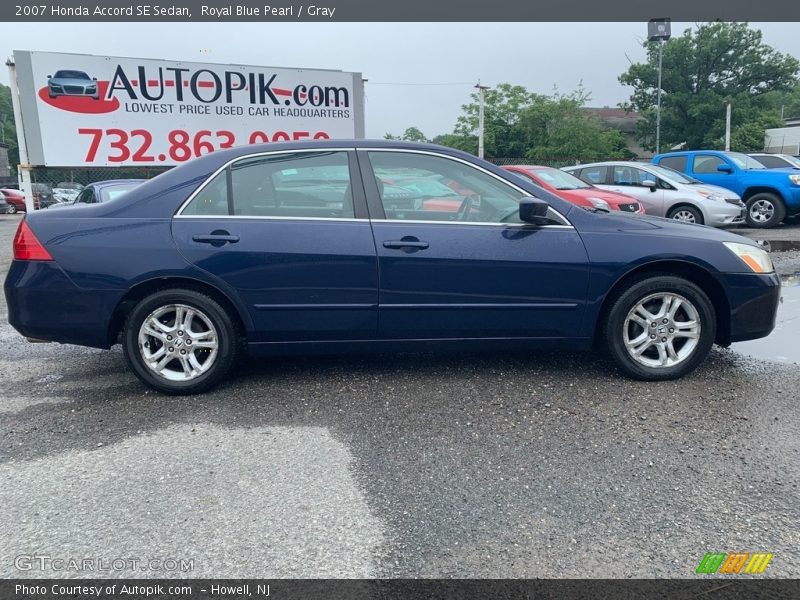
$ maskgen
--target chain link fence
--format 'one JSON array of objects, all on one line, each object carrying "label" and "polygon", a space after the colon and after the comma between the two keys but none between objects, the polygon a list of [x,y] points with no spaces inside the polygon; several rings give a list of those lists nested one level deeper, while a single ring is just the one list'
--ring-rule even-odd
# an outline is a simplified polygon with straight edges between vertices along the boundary
[{"label": "chain link fence", "polygon": [[[99,167],[77,168],[33,167],[30,172],[34,209],[45,209],[55,204],[69,204],[75,201],[83,188],[89,184],[114,179],[149,179],[169,169],[169,167]],[[16,187],[16,179],[12,186]]]}]

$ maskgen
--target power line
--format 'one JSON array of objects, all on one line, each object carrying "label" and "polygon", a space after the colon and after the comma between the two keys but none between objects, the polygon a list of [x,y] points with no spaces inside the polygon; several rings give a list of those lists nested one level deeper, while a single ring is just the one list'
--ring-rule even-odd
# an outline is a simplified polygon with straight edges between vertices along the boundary
[{"label": "power line", "polygon": [[426,83],[404,82],[376,82],[368,81],[369,86],[376,85],[399,86],[450,86],[473,85],[473,82],[452,82]]}]

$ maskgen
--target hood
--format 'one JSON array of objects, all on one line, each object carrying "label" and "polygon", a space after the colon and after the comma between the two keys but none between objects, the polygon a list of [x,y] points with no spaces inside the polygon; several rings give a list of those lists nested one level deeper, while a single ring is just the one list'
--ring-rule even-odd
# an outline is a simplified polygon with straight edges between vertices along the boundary
[{"label": "hood", "polygon": [[722,196],[724,198],[732,198],[741,200],[741,197],[735,192],[725,187],[705,183],[701,184],[686,184],[687,188],[694,191],[702,191],[707,193],[711,193]]},{"label": "hood", "polygon": [[[587,213],[578,217],[581,221],[577,228],[581,231],[606,232],[612,231],[645,233],[649,231],[656,235],[680,238],[703,239],[709,241],[731,242],[744,243],[756,247],[760,247],[754,240],[723,229],[702,225],[691,224],[671,219],[646,215],[640,216],[623,213],[614,212],[610,213]],[[576,217],[571,215],[571,220],[576,221]]]},{"label": "hood", "polygon": [[566,190],[559,190],[556,193],[561,195],[583,199],[594,198],[599,198],[613,204],[640,203],[636,198],[623,193],[604,190],[600,188],[587,188],[589,189]]}]

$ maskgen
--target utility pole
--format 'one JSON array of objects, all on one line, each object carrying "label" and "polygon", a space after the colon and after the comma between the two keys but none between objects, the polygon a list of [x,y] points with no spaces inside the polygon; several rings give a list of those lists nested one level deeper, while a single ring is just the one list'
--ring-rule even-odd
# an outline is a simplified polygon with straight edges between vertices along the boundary
[{"label": "utility pole", "polygon": [[725,151],[730,151],[731,127],[731,118],[732,106],[730,101],[727,101],[726,106],[726,117],[725,140]]},{"label": "utility pole", "polygon": [[662,85],[663,46],[663,39],[659,39],[658,75],[657,94],[657,112],[656,135],[656,154],[660,153],[661,122],[661,107]]},{"label": "utility pole", "polygon": [[651,19],[648,23],[648,41],[658,41],[658,71],[657,94],[656,136],[656,154],[660,153],[661,123],[662,72],[663,60],[663,45],[665,40],[669,40],[671,36],[671,20],[668,18]]},{"label": "utility pole", "polygon": [[485,92],[488,88],[488,86],[482,86],[479,81],[474,87],[479,90],[479,113],[478,136],[479,147],[478,148],[478,157],[482,159],[484,158],[484,116]]}]

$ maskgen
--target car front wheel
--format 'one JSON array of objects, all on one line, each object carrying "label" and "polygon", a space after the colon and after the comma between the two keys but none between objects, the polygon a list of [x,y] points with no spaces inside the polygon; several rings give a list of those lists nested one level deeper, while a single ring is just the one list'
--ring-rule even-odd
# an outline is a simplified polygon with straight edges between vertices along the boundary
[{"label": "car front wheel", "polygon": [[140,301],[130,313],[124,329],[123,346],[127,362],[139,379],[147,385],[163,393],[174,395],[186,395],[204,392],[220,382],[234,366],[239,355],[242,342],[236,325],[224,308],[211,297],[193,290],[168,289],[157,292]]},{"label": "car front wheel", "polygon": [[702,224],[705,222],[701,211],[695,207],[687,205],[683,205],[675,208],[670,211],[668,218],[684,222],[696,224]]},{"label": "car front wheel", "polygon": [[782,222],[785,216],[786,212],[784,205],[781,199],[774,194],[765,192],[752,195],[746,202],[747,211],[746,216],[746,221],[749,226],[755,228],[770,228],[776,226]]},{"label": "car front wheel", "polygon": [[682,278],[665,274],[647,276],[634,281],[614,297],[605,318],[604,335],[607,347],[616,364],[628,375],[636,379],[650,381],[676,379],[694,370],[707,357],[716,335],[716,317],[713,305],[706,294],[695,284]]}]

